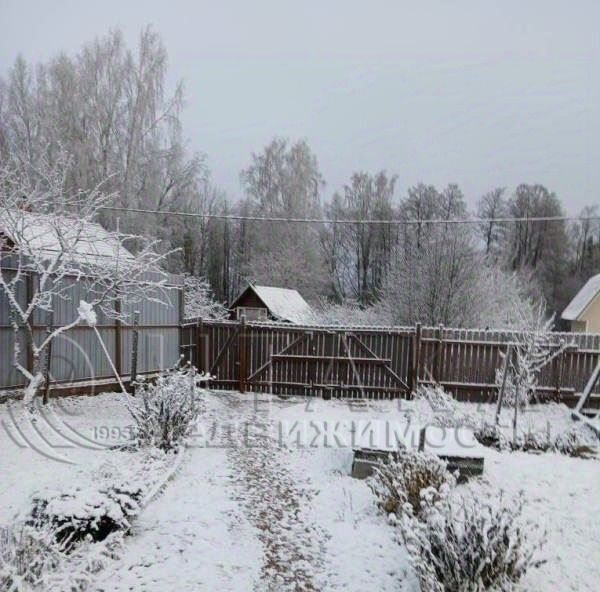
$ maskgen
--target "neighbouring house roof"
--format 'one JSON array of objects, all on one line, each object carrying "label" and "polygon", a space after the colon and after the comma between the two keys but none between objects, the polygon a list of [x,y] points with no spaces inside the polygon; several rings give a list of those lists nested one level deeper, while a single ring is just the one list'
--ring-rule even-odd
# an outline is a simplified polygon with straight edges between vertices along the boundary
[{"label": "neighbouring house roof", "polygon": [[263,286],[251,284],[232,302],[230,308],[235,308],[238,301],[245,295],[248,290],[252,290],[269,310],[273,317],[279,320],[283,320],[298,324],[309,323],[313,313],[312,309],[297,290],[291,289],[267,286]]},{"label": "neighbouring house roof", "polygon": [[16,211],[4,210],[0,216],[0,231],[4,234],[14,243],[17,248],[22,247],[28,252],[36,252],[47,254],[49,258],[62,251],[61,240],[68,245],[71,263],[88,264],[96,264],[109,260],[120,260],[125,261],[133,259],[133,255],[123,248],[119,240],[106,230],[99,224],[68,217],[33,213],[20,210]]},{"label": "neighbouring house roof", "polygon": [[563,319],[571,321],[576,320],[581,316],[587,307],[592,301],[596,295],[600,294],[600,274],[591,277],[575,296],[564,310],[561,316]]}]

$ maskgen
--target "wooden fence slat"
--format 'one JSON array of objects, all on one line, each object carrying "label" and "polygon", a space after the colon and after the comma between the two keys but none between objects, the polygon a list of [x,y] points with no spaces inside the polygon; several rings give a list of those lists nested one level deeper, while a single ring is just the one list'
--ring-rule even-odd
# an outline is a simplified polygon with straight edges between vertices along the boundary
[{"label": "wooden fence slat", "polygon": [[[197,360],[203,345],[211,373],[219,367],[215,388],[231,388],[236,385],[240,388],[284,394],[328,394],[335,397],[366,397],[400,396],[413,392],[421,382],[426,384],[439,383],[462,398],[488,400],[497,393],[496,372],[502,364],[500,353],[517,339],[515,331],[490,331],[416,326],[412,329],[329,327],[304,327],[276,324],[247,323],[243,339],[239,322],[205,320],[203,326],[204,338],[201,346],[196,323],[184,324],[182,342],[186,352],[193,351]],[[600,350],[588,349],[600,344],[597,336],[551,334],[551,340],[558,345],[561,339],[568,339],[576,346],[565,351],[540,374],[539,393],[564,400],[572,399],[575,392],[581,392],[600,357]],[[268,369],[268,376],[261,377]]]}]

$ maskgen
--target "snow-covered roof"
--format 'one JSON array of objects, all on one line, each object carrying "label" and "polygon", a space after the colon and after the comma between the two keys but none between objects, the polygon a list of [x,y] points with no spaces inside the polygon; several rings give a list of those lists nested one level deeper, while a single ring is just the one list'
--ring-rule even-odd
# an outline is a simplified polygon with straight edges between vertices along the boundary
[{"label": "snow-covered roof", "polygon": [[[45,254],[49,257],[55,256],[62,251],[67,251],[71,263],[88,264],[100,264],[104,261],[117,259],[125,261],[133,259],[132,254],[122,247],[120,241],[100,225],[84,220],[49,214],[38,214],[20,210],[16,211],[9,211],[3,210],[0,220],[0,230],[18,247],[23,248],[26,253],[40,253]],[[67,245],[66,249],[61,246],[61,242]]]},{"label": "snow-covered roof", "polygon": [[[297,290],[277,287],[256,285],[252,284],[246,289],[252,289],[269,310],[272,315],[278,319],[287,321],[298,324],[310,322],[313,316],[313,310]],[[239,298],[233,303],[232,307]]]},{"label": "snow-covered roof", "polygon": [[591,277],[575,296],[564,310],[561,316],[563,319],[572,321],[577,320],[594,298],[594,297],[600,293],[600,274]]}]

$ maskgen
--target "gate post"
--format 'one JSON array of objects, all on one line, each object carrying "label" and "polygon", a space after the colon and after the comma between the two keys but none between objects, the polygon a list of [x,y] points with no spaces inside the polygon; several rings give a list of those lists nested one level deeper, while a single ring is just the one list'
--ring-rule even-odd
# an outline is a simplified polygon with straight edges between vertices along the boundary
[{"label": "gate post", "polygon": [[240,393],[245,393],[246,391],[247,366],[246,345],[246,316],[242,315],[240,323],[240,329],[238,335],[238,345],[239,363],[238,368],[239,374],[238,378],[239,382],[239,389]]},{"label": "gate post", "polygon": [[137,380],[138,354],[139,332],[140,312],[135,310],[133,321],[131,354],[130,371],[130,388],[135,395]]},{"label": "gate post", "polygon": [[[195,365],[198,372],[202,372],[204,369],[203,360],[204,362],[204,351],[203,344],[204,337],[203,324],[203,320],[199,319],[196,323],[195,330],[196,337],[195,350],[196,355],[195,358]],[[192,359],[192,356],[190,356],[190,364]]]},{"label": "gate post", "polygon": [[410,384],[411,394],[415,393],[418,387],[420,370],[420,361],[421,339],[421,323],[417,321],[415,328],[415,333],[413,334],[412,345],[412,354],[411,377]]},{"label": "gate post", "polygon": [[115,316],[116,314],[114,329],[114,345],[115,349],[114,362],[116,372],[121,378],[122,374],[122,350],[121,339],[122,331],[121,327],[122,323],[121,318],[122,309],[120,297],[117,290],[116,298],[114,304]]},{"label": "gate post", "polygon": [[[564,358],[565,348],[554,358],[552,367],[554,380],[555,392],[556,399],[559,403],[561,396],[561,392],[564,362]],[[557,346],[557,349],[564,348],[564,341],[562,338]]]},{"label": "gate post", "polygon": [[441,323],[436,330],[437,335],[436,352],[434,370],[434,380],[439,384],[441,384],[441,377],[443,366],[443,362],[442,357],[444,352],[443,347],[443,335],[444,327]]}]

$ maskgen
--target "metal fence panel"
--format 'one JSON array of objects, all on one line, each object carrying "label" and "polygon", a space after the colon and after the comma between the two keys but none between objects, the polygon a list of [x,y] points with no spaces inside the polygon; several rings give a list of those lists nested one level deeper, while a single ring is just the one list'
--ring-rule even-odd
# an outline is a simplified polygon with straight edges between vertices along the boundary
[{"label": "metal fence panel", "polygon": [[[179,358],[181,306],[181,286],[177,284],[166,291],[169,300],[166,305],[152,300],[153,294],[149,293],[148,299],[132,305],[123,303],[124,312],[142,311],[139,332],[139,351],[138,372],[149,373],[160,371],[176,364]],[[68,330],[53,340],[50,373],[52,380],[58,382],[73,382],[94,379],[113,378],[112,369],[94,330],[81,324]],[[122,376],[127,376],[130,367],[132,327],[121,324],[97,311],[99,333],[114,364]],[[23,387],[24,377],[15,369],[13,360],[14,340],[13,330],[9,325],[8,305],[4,294],[0,292],[0,388]],[[86,300],[92,279],[80,278],[65,278],[66,290],[63,297],[54,297],[52,320],[55,327],[64,326],[77,318],[77,308],[81,300]],[[46,315],[44,311],[36,311],[33,317],[35,340],[39,343],[45,336]],[[29,364],[25,339],[21,339],[20,363],[27,368]],[[28,282],[24,279],[19,285],[18,293],[22,306],[26,302]],[[33,276],[30,280],[30,289],[35,292],[37,279]],[[13,272],[2,270],[6,278]]]}]

